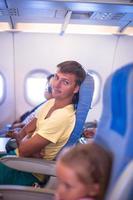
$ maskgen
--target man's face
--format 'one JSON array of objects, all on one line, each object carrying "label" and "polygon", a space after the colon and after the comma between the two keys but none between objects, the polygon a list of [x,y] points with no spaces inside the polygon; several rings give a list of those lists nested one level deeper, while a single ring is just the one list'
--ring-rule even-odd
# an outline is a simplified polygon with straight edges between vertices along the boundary
[{"label": "man's face", "polygon": [[74,74],[68,73],[61,73],[59,70],[55,75],[53,79],[52,86],[52,94],[55,99],[61,99],[61,100],[69,98],[71,99],[74,95],[74,94],[78,92],[79,88],[79,87],[76,83],[76,76]]}]

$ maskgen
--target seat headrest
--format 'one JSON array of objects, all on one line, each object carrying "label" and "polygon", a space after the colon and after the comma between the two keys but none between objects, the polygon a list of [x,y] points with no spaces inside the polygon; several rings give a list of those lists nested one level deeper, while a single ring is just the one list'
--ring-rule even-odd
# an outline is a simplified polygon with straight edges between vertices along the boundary
[{"label": "seat headrest", "polygon": [[91,108],[92,99],[94,90],[94,80],[92,76],[88,74],[87,74],[85,79],[81,85],[80,87],[79,94],[79,98],[77,107],[76,112],[76,121],[74,129],[68,141],[65,146],[66,147],[70,146],[78,142],[78,140],[81,136],[83,129],[86,118],[90,108]]},{"label": "seat headrest", "polygon": [[94,140],[98,143],[102,145],[113,153],[114,157],[112,177],[111,176],[112,182],[112,184],[115,180],[120,174],[124,168],[133,157],[133,141],[132,137],[133,127],[133,63],[127,65],[120,68],[110,75],[105,83],[103,95],[103,108],[102,113]]},{"label": "seat headrest", "polygon": [[133,118],[132,106],[133,98],[133,64],[129,64],[119,69],[109,76],[106,82],[104,87],[103,98],[103,108],[101,117],[99,123],[96,135],[96,138],[102,138],[102,140],[107,140],[106,142],[108,143],[108,137],[112,135],[112,133],[115,137],[115,134],[121,136],[119,137],[123,137],[126,133],[128,128],[127,129],[128,125],[130,127],[132,123],[130,122]]}]

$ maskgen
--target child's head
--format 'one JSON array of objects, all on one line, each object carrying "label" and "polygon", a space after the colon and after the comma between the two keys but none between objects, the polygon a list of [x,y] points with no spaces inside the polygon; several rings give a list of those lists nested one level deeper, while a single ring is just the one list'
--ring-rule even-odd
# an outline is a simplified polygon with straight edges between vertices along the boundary
[{"label": "child's head", "polygon": [[112,164],[112,157],[110,153],[97,144],[93,143],[88,143],[90,144],[80,144],[75,147],[72,148],[63,155],[60,158],[57,162],[57,167],[56,165],[57,172],[57,176],[59,180],[59,182],[56,195],[58,200],[77,200],[88,197],[100,200],[102,200],[108,183]]}]

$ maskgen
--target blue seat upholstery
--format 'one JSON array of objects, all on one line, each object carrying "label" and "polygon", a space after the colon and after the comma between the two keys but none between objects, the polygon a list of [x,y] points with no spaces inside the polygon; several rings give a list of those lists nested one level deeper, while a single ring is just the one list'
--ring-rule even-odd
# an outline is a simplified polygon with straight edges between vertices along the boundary
[{"label": "blue seat upholstery", "polygon": [[110,184],[109,188],[109,192],[111,192],[111,190],[118,177],[119,177],[123,170],[126,166],[133,158],[133,64],[131,63],[121,68],[116,71],[111,75],[110,75],[105,84],[103,96],[103,109],[101,117],[94,140],[108,149],[113,153],[114,157],[113,166]]},{"label": "blue seat upholstery", "polygon": [[132,200],[133,198],[133,159],[125,168],[124,170],[118,179],[115,185],[114,184],[114,188],[113,190],[108,197],[108,200]]},{"label": "blue seat upholstery", "polygon": [[83,131],[83,127],[88,113],[90,108],[91,108],[92,99],[94,90],[94,82],[93,77],[88,74],[87,74],[85,79],[81,85],[79,93],[79,99],[76,112],[76,121],[75,126],[73,132],[72,132],[70,137],[65,146],[66,147],[70,146],[78,142],[79,138],[80,138]]}]

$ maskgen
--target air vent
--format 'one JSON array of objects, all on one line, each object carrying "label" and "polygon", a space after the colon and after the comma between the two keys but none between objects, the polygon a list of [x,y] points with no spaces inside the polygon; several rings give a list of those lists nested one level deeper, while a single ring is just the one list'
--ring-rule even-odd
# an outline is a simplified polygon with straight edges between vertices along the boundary
[{"label": "air vent", "polygon": [[127,14],[125,13],[116,13],[113,17],[112,15],[112,20],[120,20]]},{"label": "air vent", "polygon": [[56,10],[55,13],[55,18],[61,19],[65,17],[67,13],[67,10],[61,9],[63,10]]},{"label": "air vent", "polygon": [[118,13],[104,12],[95,12],[91,17],[90,19],[93,20],[119,20],[127,14],[125,13]]},{"label": "air vent", "polygon": [[72,19],[88,19],[92,16],[93,12],[91,11],[89,12],[72,12],[71,20]]},{"label": "air vent", "polygon": [[12,8],[8,9],[0,9],[0,16],[19,16],[19,13],[17,8]]}]

